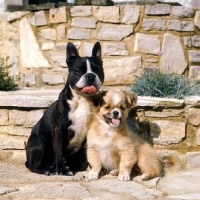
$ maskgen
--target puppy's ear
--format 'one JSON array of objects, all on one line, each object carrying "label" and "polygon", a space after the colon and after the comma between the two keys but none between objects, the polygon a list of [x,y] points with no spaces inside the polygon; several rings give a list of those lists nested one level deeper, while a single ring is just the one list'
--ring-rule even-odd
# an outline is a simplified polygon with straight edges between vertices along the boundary
[{"label": "puppy's ear", "polygon": [[134,106],[132,107],[136,106],[138,97],[137,96],[134,92],[130,91],[126,90],[128,91],[123,91],[126,97],[127,104],[130,106]]},{"label": "puppy's ear", "polygon": [[101,46],[99,42],[96,42],[92,50],[92,56],[98,58],[101,62]]},{"label": "puppy's ear", "polygon": [[77,49],[74,44],[69,42],[67,45],[66,50],[66,62],[68,65],[72,62],[76,60],[79,56],[78,50]]}]

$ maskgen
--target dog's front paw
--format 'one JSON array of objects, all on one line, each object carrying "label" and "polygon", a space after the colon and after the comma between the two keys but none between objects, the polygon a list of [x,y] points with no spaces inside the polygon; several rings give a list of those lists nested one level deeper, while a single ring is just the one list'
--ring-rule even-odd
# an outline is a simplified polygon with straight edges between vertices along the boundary
[{"label": "dog's front paw", "polygon": [[118,180],[123,181],[130,181],[130,175],[123,175],[119,174],[118,176]]},{"label": "dog's front paw", "polygon": [[150,179],[150,175],[145,173],[144,172],[141,176],[142,181],[146,181]]},{"label": "dog's front paw", "polygon": [[86,177],[86,180],[97,180],[99,175],[99,173],[91,170]]}]

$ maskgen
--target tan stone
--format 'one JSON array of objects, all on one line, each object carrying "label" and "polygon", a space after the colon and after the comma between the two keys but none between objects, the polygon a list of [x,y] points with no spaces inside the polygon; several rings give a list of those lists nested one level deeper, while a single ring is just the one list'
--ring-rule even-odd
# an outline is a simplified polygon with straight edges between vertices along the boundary
[{"label": "tan stone", "polygon": [[93,6],[92,11],[93,15],[99,20],[103,22],[118,23],[120,22],[119,7],[120,6]]},{"label": "tan stone", "polygon": [[166,20],[158,19],[143,19],[142,28],[147,31],[152,30],[157,30],[161,31],[166,30]]},{"label": "tan stone", "polygon": [[187,66],[187,64],[182,46],[179,37],[171,34],[172,33],[166,33],[165,35],[164,33],[164,38],[163,42],[162,49],[163,54],[160,59],[160,69],[162,73],[173,73],[182,74],[185,70]]},{"label": "tan stone", "polygon": [[190,168],[195,168],[200,167],[200,152],[190,152],[186,153],[187,162],[187,166]]},{"label": "tan stone", "polygon": [[8,124],[8,110],[4,109],[0,109],[0,125],[4,125]]},{"label": "tan stone", "polygon": [[200,62],[200,51],[198,50],[188,50],[189,61],[195,63],[196,63]]},{"label": "tan stone", "polygon": [[200,70],[198,70],[198,66],[191,66],[189,67],[189,71],[188,78],[191,80],[197,80],[195,81],[200,80]]},{"label": "tan stone", "polygon": [[140,6],[134,6],[128,5],[130,6],[122,6],[121,8],[124,13],[123,17],[122,18],[122,23],[129,24],[134,24],[138,22],[140,14]]},{"label": "tan stone", "polygon": [[164,4],[157,4],[155,5],[146,5],[145,8],[145,14],[150,15],[165,15],[170,14],[170,5]]},{"label": "tan stone", "polygon": [[67,67],[66,60],[66,52],[55,52],[51,54],[51,59],[54,63],[55,62],[56,65],[64,67]]},{"label": "tan stone", "polygon": [[62,23],[67,22],[67,18],[66,7],[58,7],[60,8],[50,9],[49,15],[50,17],[50,23]]},{"label": "tan stone", "polygon": [[13,153],[12,160],[13,162],[18,163],[23,163],[24,164],[26,160],[26,151],[24,150],[15,150]]},{"label": "tan stone", "polygon": [[186,97],[185,99],[185,103],[186,105],[190,105],[195,106],[195,107],[200,106],[200,97],[198,96],[193,96],[191,97]]},{"label": "tan stone", "polygon": [[56,40],[56,29],[54,28],[44,28],[46,29],[41,29],[41,35],[44,39],[51,40]]},{"label": "tan stone", "polygon": [[[30,136],[30,135],[32,128],[20,126],[16,125],[18,126],[12,125],[8,125],[4,126],[1,126],[0,128],[0,132],[3,133],[4,133],[15,136]],[[36,121],[35,122],[36,124]]]},{"label": "tan stone", "polygon": [[24,150],[25,148],[25,143],[24,145],[25,140],[21,138],[17,137],[19,138],[10,137],[9,135],[9,137],[5,139],[2,145],[2,149],[5,150],[13,149],[14,150]]},{"label": "tan stone", "polygon": [[42,74],[42,81],[47,84],[52,85],[56,85],[64,83],[64,79],[63,75],[56,75]]},{"label": "tan stone", "polygon": [[200,129],[198,129],[196,133],[196,139],[197,145],[200,145]]},{"label": "tan stone", "polygon": [[46,42],[42,44],[41,49],[42,50],[52,50],[54,47],[55,46],[54,42]]},{"label": "tan stone", "polygon": [[48,24],[47,22],[46,15],[44,11],[38,11],[40,12],[36,12],[34,13],[35,23],[36,26],[44,26]]},{"label": "tan stone", "polygon": [[92,7],[90,6],[75,6],[70,8],[70,13],[72,17],[82,17],[91,16],[92,14]]},{"label": "tan stone", "polygon": [[93,17],[84,17],[86,18],[82,17],[75,17],[77,18],[72,18],[71,26],[82,28],[90,28],[95,29],[96,27],[97,19]]},{"label": "tan stone", "polygon": [[66,26],[64,25],[60,25],[56,27],[56,31],[57,37],[58,40],[62,40],[66,38]]},{"label": "tan stone", "polygon": [[[186,124],[182,122],[173,122],[161,120],[156,120],[149,122],[150,126],[150,134],[152,138],[154,144],[163,145],[177,144],[178,143],[182,141],[185,136],[185,128]],[[178,130],[177,128],[178,126]]]},{"label": "tan stone", "polygon": [[67,38],[70,39],[75,39],[79,40],[86,39],[90,39],[91,36],[90,31],[91,30],[80,29],[76,28],[72,28],[68,30],[68,34]]},{"label": "tan stone", "polygon": [[182,112],[183,114],[184,110],[164,110],[161,112],[157,111],[159,112],[151,111],[146,111],[145,114],[146,117],[159,118],[175,117],[177,117],[181,115]]},{"label": "tan stone", "polygon": [[199,29],[200,29],[200,11],[196,11],[198,12],[195,12],[194,23],[195,26]]},{"label": "tan stone", "polygon": [[194,126],[199,126],[200,124],[200,110],[199,112],[195,112],[187,115],[187,119],[188,123],[189,123]]},{"label": "tan stone", "polygon": [[111,85],[128,84],[132,84],[135,79],[134,75],[138,75],[142,73],[141,61],[141,57],[139,56],[135,57],[126,57],[119,59],[104,59],[103,63],[104,67],[104,71],[106,75],[105,78],[104,85]]}]

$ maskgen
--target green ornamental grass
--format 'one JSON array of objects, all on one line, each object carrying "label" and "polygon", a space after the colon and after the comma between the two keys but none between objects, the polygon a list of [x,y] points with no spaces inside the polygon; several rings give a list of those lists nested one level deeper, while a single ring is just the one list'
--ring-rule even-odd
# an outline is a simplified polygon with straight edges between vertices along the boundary
[{"label": "green ornamental grass", "polygon": [[[15,81],[14,77],[13,77],[9,75],[9,71],[8,71],[11,66],[12,65],[5,66],[5,59],[1,58],[0,59],[0,91],[10,91],[17,90],[18,85]],[[18,79],[17,76],[16,78]]]},{"label": "green ornamental grass", "polygon": [[[187,77],[183,75],[173,74],[163,74],[157,71],[153,71],[149,72],[144,72],[144,74],[140,76],[136,76],[138,82],[134,84],[133,83],[131,88],[137,95],[142,96],[160,97],[163,98],[165,97],[170,98],[174,98],[183,99],[184,97],[191,96],[199,96],[200,94],[200,80],[190,82]],[[198,69],[200,70],[199,66]]]}]

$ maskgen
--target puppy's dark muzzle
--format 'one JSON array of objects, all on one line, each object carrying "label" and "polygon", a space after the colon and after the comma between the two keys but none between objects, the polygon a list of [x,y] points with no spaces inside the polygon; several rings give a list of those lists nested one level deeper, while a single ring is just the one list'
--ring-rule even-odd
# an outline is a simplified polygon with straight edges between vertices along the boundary
[{"label": "puppy's dark muzzle", "polygon": [[93,73],[90,73],[86,74],[86,78],[85,76],[86,79],[87,85],[93,85],[93,84],[95,80],[95,75]]}]

